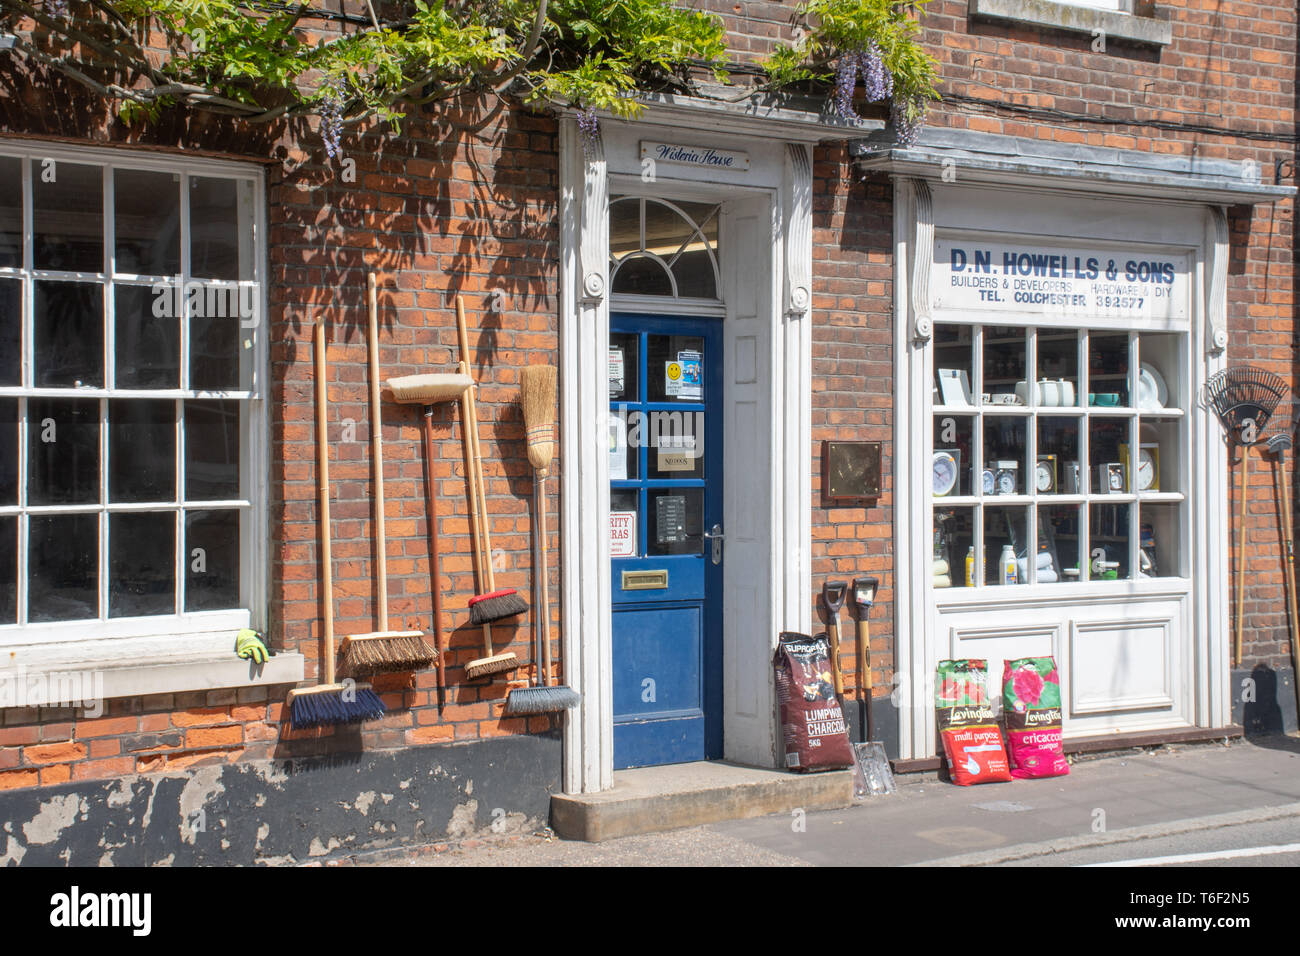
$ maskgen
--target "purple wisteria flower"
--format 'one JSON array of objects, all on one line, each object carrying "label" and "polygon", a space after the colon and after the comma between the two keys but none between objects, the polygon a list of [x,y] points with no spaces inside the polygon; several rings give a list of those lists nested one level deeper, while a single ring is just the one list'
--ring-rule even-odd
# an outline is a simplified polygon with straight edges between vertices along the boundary
[{"label": "purple wisteria flower", "polygon": [[69,17],[69,12],[67,0],[45,0],[43,6],[46,13],[53,17],[65,19]]},{"label": "purple wisteria flower", "polygon": [[340,152],[340,143],[344,100],[338,80],[332,80],[323,89],[319,112],[321,117],[321,133],[327,155],[332,159]]},{"label": "purple wisteria flower", "polygon": [[593,109],[579,109],[577,116],[577,123],[583,138],[584,152],[589,156],[593,153],[596,139],[599,131],[599,124],[597,114]]},{"label": "purple wisteria flower", "polygon": [[889,99],[893,95],[894,85],[893,76],[886,67],[879,47],[875,41],[868,41],[866,48],[848,52],[842,55],[837,63],[836,82],[833,99],[835,113],[842,119],[852,119],[858,116],[852,104],[858,75],[862,77],[866,101],[873,103]]},{"label": "purple wisteria flower", "polygon": [[891,122],[894,128],[897,142],[904,145],[911,145],[915,144],[921,127],[924,123],[926,106],[924,97],[896,95],[891,103]]}]

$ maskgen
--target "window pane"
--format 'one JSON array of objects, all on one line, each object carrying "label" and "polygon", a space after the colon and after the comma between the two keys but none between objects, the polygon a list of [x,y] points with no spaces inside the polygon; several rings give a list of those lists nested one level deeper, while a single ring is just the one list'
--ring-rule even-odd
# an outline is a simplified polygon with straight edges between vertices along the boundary
[{"label": "window pane", "polygon": [[1026,557],[1028,546],[1028,508],[998,506],[986,508],[984,518],[984,550],[985,584],[990,585],[1023,584],[1028,583],[1027,562],[1021,563]]},{"label": "window pane", "polygon": [[100,387],[104,386],[103,363],[103,288],[97,284],[39,281],[35,285],[34,359],[36,387]]},{"label": "window pane", "polygon": [[18,472],[19,446],[18,413],[19,403],[16,398],[0,398],[0,505],[12,506],[18,504]]},{"label": "window pane", "polygon": [[1088,404],[1097,407],[1129,406],[1129,343],[1127,335],[1105,335],[1093,334],[1090,339],[1089,358],[1089,387]]},{"label": "window pane", "polygon": [[1034,489],[1040,494],[1082,494],[1084,490],[1079,472],[1079,454],[1080,419],[1069,417],[1038,417],[1037,456],[1034,473]]},{"label": "window pane", "polygon": [[[115,383],[116,388],[178,388],[180,384],[180,326],[173,288],[169,286],[159,298],[149,286],[120,286],[115,286],[115,341],[114,345]],[[164,314],[160,317],[155,314],[155,305]]]},{"label": "window pane", "polygon": [[971,495],[979,493],[979,485],[972,480],[975,461],[973,438],[974,432],[974,417],[967,415],[944,415],[935,415],[933,430],[933,454],[931,464],[931,480],[933,493],[936,498]]},{"label": "window pane", "polygon": [[171,512],[119,513],[110,516],[109,535],[109,617],[125,617],[175,613],[175,514]]},{"label": "window pane", "polygon": [[683,218],[678,212],[667,206],[648,199],[645,205],[645,249],[666,260],[670,260],[678,254],[687,243],[697,241],[694,225]]},{"label": "window pane", "polygon": [[236,608],[240,606],[239,569],[240,538],[239,513],[232,510],[215,511],[192,511],[186,513],[186,583],[185,612]]},{"label": "window pane", "polygon": [[933,586],[937,588],[976,586],[978,573],[975,552],[974,523],[974,508],[936,508],[934,514],[933,542],[931,564]]},{"label": "window pane", "polygon": [[111,502],[167,502],[175,499],[175,403],[170,400],[110,400],[109,405],[109,497]]},{"label": "window pane", "polygon": [[200,401],[185,402],[185,497],[190,500],[224,500],[240,498],[239,442],[240,428],[240,403],[234,400]]},{"label": "window pane", "polygon": [[704,401],[703,363],[706,359],[703,352],[703,338],[698,336],[650,335],[647,339],[648,370],[647,374],[648,398],[649,402],[700,402]]},{"label": "window pane", "polygon": [[34,232],[34,265],[38,269],[98,273],[103,271],[103,167],[46,160],[33,164],[32,177]]},{"label": "window pane", "polygon": [[609,237],[611,253],[617,260],[640,249],[640,200],[635,198],[612,201],[610,205],[610,216]]},{"label": "window pane", "polygon": [[642,550],[639,535],[639,517],[638,494],[636,490],[612,490],[610,494],[610,519],[611,553],[613,557],[624,557],[641,556]]},{"label": "window pane", "polygon": [[[981,486],[985,494],[1002,495],[1021,495],[1029,493],[1028,488],[1026,457],[1028,419],[1023,417],[999,416],[985,416],[984,421],[984,454]],[[992,474],[992,491],[988,490],[988,473]]]},{"label": "window pane", "polygon": [[0,156],[0,267],[22,267],[22,159]]},{"label": "window pane", "polygon": [[21,297],[22,285],[18,279],[0,279],[0,385],[21,386],[22,330]]},{"label": "window pane", "polygon": [[659,261],[637,255],[624,260],[620,265],[612,281],[612,291],[616,293],[669,296],[674,294],[672,283],[665,268]]},{"label": "window pane", "polygon": [[1056,329],[1044,328],[1037,331],[1038,376],[1040,391],[1039,403],[1043,405],[1074,406],[1087,403],[1079,403],[1078,358],[1078,335],[1075,331],[1063,332]]},{"label": "window pane", "polygon": [[1173,577],[1182,576],[1185,557],[1181,542],[1182,521],[1179,516],[1183,505],[1175,503],[1163,503],[1157,504],[1143,503],[1140,508],[1139,577]]},{"label": "window pane", "polygon": [[119,273],[165,276],[176,275],[180,270],[180,174],[127,169],[114,169],[115,240],[116,254],[115,270]]},{"label": "window pane", "polygon": [[33,399],[28,399],[28,501],[33,505],[74,504],[94,504],[100,501],[99,440],[99,401],[91,399]]},{"label": "window pane", "polygon": [[224,308],[217,307],[214,311],[220,314],[191,315],[189,322],[190,346],[190,363],[189,388],[197,390],[217,390],[238,389],[241,383],[239,338],[240,334],[240,319],[236,316],[226,316]]},{"label": "window pane", "polygon": [[634,333],[616,333],[610,333],[609,358],[609,401],[634,402],[639,401],[638,377],[639,373],[639,336]]},{"label": "window pane", "polygon": [[195,277],[217,279],[251,279],[251,224],[247,221],[252,208],[248,186],[233,179],[193,177],[190,181],[191,272]]},{"label": "window pane", "polygon": [[1094,504],[1089,507],[1091,512],[1090,541],[1090,577],[1092,581],[1101,580],[1126,579],[1130,577],[1129,547],[1130,535],[1130,506],[1126,504]]},{"label": "window pane", "polygon": [[1026,376],[1026,330],[1015,327],[985,327],[983,342],[983,391],[989,394],[995,404],[999,403],[998,396],[1004,396],[1002,402],[1028,406],[1030,390]]},{"label": "window pane", "polygon": [[684,297],[717,298],[716,279],[711,258],[708,253],[701,248],[689,248],[680,255],[672,267],[677,286],[677,295]]},{"label": "window pane", "polygon": [[648,443],[648,477],[652,479],[705,479],[704,454],[705,412],[679,411],[653,411],[648,414],[649,421],[646,438]]},{"label": "window pane", "polygon": [[703,525],[703,489],[696,488],[680,489],[653,489],[648,492],[648,541],[645,549],[646,555],[671,555],[702,554],[704,550]]},{"label": "window pane", "polygon": [[0,625],[17,623],[17,578],[18,518],[14,516],[0,517]]},{"label": "window pane", "polygon": [[28,562],[29,622],[65,621],[98,617],[98,514],[76,514],[55,516],[32,516],[29,521]]},{"label": "window pane", "polygon": [[[1052,572],[1058,574],[1059,580],[1068,583],[1076,583],[1080,580],[1079,551],[1080,506],[1054,505],[1040,509],[1040,553],[1045,546],[1052,559]],[[1049,582],[1051,576],[1045,573],[1041,564],[1037,571],[1039,583]]]}]

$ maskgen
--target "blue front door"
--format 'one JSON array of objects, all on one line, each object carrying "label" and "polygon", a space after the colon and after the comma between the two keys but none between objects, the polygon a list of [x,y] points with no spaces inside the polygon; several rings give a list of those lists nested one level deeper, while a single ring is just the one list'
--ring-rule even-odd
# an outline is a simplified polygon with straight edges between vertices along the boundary
[{"label": "blue front door", "polygon": [[721,320],[670,318],[618,313],[612,315],[610,340],[612,621],[614,692],[614,761],[617,769],[716,758],[722,756],[721,532],[722,511]]}]

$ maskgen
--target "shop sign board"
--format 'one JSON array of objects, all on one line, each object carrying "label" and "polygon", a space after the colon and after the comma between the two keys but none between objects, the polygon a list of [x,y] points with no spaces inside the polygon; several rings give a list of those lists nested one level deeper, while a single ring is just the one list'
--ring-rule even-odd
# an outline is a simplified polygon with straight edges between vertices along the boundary
[{"label": "shop sign board", "polygon": [[656,163],[672,163],[716,170],[748,171],[750,167],[748,152],[690,145],[641,141],[640,146],[641,160],[651,159]]},{"label": "shop sign board", "polygon": [[1044,314],[1066,317],[1102,317],[1141,320],[1187,319],[1190,261],[1188,256],[1123,247],[1073,247],[1067,244],[1018,245],[980,239],[942,239],[935,242],[931,305],[934,310],[972,310]]}]

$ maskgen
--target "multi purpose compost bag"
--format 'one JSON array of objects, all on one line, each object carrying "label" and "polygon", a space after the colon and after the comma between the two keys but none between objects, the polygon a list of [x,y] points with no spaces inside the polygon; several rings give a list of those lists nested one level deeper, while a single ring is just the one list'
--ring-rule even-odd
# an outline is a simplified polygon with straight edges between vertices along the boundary
[{"label": "multi purpose compost bag", "polygon": [[991,706],[987,686],[987,661],[970,659],[939,661],[936,673],[935,705],[938,725],[952,781],[960,785],[994,782],[1008,782],[1012,779],[1001,731]]},{"label": "multi purpose compost bag", "polygon": [[1005,660],[1002,680],[1003,694],[1003,714],[1006,725],[1012,776],[1025,779],[1068,775],[1069,767],[1062,750],[1062,707],[1059,681],[1053,657]]},{"label": "multi purpose compost bag", "polygon": [[834,693],[827,640],[791,632],[782,632],[774,659],[774,669],[787,768],[801,772],[845,768],[854,764],[842,708]]}]

